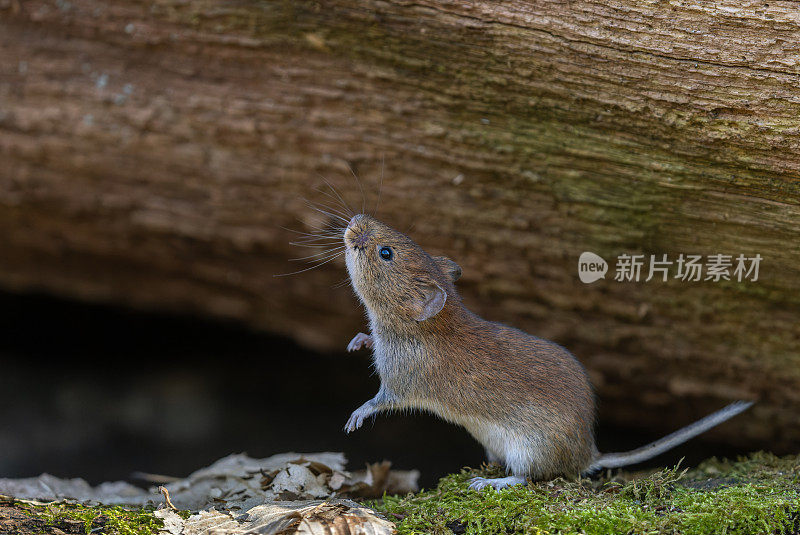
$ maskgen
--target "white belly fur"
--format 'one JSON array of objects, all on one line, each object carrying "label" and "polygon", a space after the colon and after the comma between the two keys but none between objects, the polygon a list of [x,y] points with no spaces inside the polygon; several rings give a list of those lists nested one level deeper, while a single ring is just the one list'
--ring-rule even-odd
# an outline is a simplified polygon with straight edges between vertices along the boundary
[{"label": "white belly fur", "polygon": [[485,448],[502,462],[513,475],[520,476],[536,475],[537,467],[544,465],[544,441],[536,433],[524,435],[499,425],[497,423],[484,420],[469,420],[471,421],[460,422]]}]

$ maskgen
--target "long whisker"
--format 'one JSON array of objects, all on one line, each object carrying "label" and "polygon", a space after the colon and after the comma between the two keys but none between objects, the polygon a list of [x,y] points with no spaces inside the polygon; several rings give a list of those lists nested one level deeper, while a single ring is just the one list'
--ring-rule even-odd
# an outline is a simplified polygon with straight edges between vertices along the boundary
[{"label": "long whisker", "polygon": [[[340,224],[333,224],[329,222],[325,222],[325,226],[322,228],[312,229],[319,233],[328,232],[338,229],[345,230],[346,226],[337,226]],[[296,233],[301,234],[308,234],[308,233],[294,229],[292,229],[285,227],[280,227],[285,230]],[[304,226],[308,225],[308,222],[300,219],[299,217],[295,217],[296,222]]]},{"label": "long whisker", "polygon": [[290,242],[288,242],[292,245],[304,247],[314,247],[329,246],[338,245],[342,243],[342,238],[307,238],[307,239]]},{"label": "long whisker", "polygon": [[345,210],[347,212],[351,214],[355,214],[355,210],[354,212],[353,209],[335,187],[329,182],[327,178],[318,173],[317,175],[325,184],[328,188],[335,195],[339,202]]},{"label": "long whisker", "polygon": [[339,200],[339,199],[332,195],[328,192],[321,189],[314,189],[319,193],[331,199],[334,204],[333,206],[320,203],[322,206],[326,206],[330,208],[337,208],[337,213],[341,213],[347,217],[352,217],[354,214],[350,208],[343,205]]},{"label": "long whisker", "polygon": [[317,243],[330,243],[332,244],[341,242],[342,234],[336,234],[338,235],[322,236],[324,235],[310,236],[303,236],[293,241],[289,244],[296,245],[307,245]]},{"label": "long whisker", "polygon": [[321,252],[303,257],[290,259],[288,260],[293,261],[302,261],[312,259],[320,260],[321,259],[326,258],[333,253],[335,253],[334,256],[340,254],[346,246],[343,245],[337,248],[326,250]]},{"label": "long whisker", "polygon": [[341,288],[350,284],[350,278],[346,278],[341,281],[333,285],[332,288],[335,289]]},{"label": "long whisker", "polygon": [[308,202],[308,206],[313,209],[317,211],[334,219],[340,220],[349,225],[349,220],[343,216],[327,211],[312,203]]},{"label": "long whisker", "polygon": [[352,217],[349,212],[343,211],[337,206],[331,206],[327,204],[323,203],[314,203],[308,200],[309,199],[304,199],[306,202],[315,207],[319,207],[327,209],[331,212],[341,216],[349,222],[349,219]]},{"label": "long whisker", "polygon": [[315,203],[304,197],[302,199],[308,207],[310,207],[319,211],[322,211],[322,207],[327,209],[326,213],[329,215],[336,214],[341,218],[349,222],[349,220],[345,217],[346,215],[339,210],[322,203]]},{"label": "long whisker", "polygon": [[350,170],[358,185],[361,192],[362,200],[362,206],[361,213],[365,213],[366,199],[365,193],[362,185],[360,180],[353,169],[349,162],[347,162],[348,167]]},{"label": "long whisker", "polygon": [[318,174],[319,177],[328,187],[338,199],[340,201],[344,208],[346,208],[349,213],[353,214],[355,213],[352,208],[338,191],[325,177],[320,174]]},{"label": "long whisker", "polygon": [[351,216],[356,214],[347,202],[346,202],[342,196],[324,176],[320,175],[319,176],[328,187],[338,199],[342,205]]},{"label": "long whisker", "polygon": [[282,227],[278,227],[284,230],[298,234],[304,237],[298,239],[305,239],[305,237],[316,238],[341,237],[345,229],[342,227],[334,227],[329,230],[327,229],[322,229],[317,233],[310,233],[289,228],[280,226]]},{"label": "long whisker", "polygon": [[[310,208],[327,217],[322,222],[321,228],[314,228],[309,232],[281,227],[297,235],[297,239],[289,243],[296,246],[318,249],[318,252],[301,257],[290,259],[290,261],[310,261],[313,265],[293,272],[273,275],[279,277],[299,274],[317,268],[334,260],[345,253],[347,247],[341,242],[354,212],[332,184],[324,178],[320,176],[332,193],[318,189],[316,190],[330,199],[327,203],[315,203],[301,196],[302,201]],[[306,225],[306,221],[298,219],[300,223]]]},{"label": "long whisker", "polygon": [[302,234],[296,239],[299,241],[307,241],[310,239],[320,239],[341,238],[344,234],[344,229],[334,228],[330,230],[320,230],[319,233],[310,233]]},{"label": "long whisker", "polygon": [[343,232],[338,232],[334,234],[322,235],[301,235],[289,243],[293,245],[303,245],[322,244],[326,243],[335,244],[341,243]]},{"label": "long whisker", "polygon": [[[343,236],[346,230],[346,227],[332,224],[327,224],[324,228],[314,229],[314,232],[307,233],[310,236],[315,236],[324,238],[331,237],[337,237],[339,238]],[[305,237],[302,235],[301,239]]]},{"label": "long whisker", "polygon": [[342,226],[330,225],[324,228],[316,229],[315,232],[309,233],[309,236],[301,236],[297,239],[304,240],[308,237],[311,238],[315,237],[324,238],[340,238],[345,234],[346,228]]},{"label": "long whisker", "polygon": [[[319,250],[324,249],[325,252],[337,250],[345,247],[345,244],[340,241],[339,242],[333,243],[322,244],[314,245],[305,245],[301,244],[297,246],[301,246],[309,248],[315,248]],[[291,245],[296,245],[295,243]]]},{"label": "long whisker", "polygon": [[338,245],[342,243],[342,236],[332,236],[328,237],[324,236],[314,237],[309,236],[308,238],[300,238],[294,241],[289,242],[290,245],[298,245],[302,247],[310,247],[326,245]]},{"label": "long whisker", "polygon": [[377,212],[380,204],[382,190],[382,186],[384,174],[385,158],[382,154],[381,165],[381,170],[380,177],[378,194],[376,202],[375,207],[372,213],[373,216],[377,216]]},{"label": "long whisker", "polygon": [[305,272],[319,267],[325,264],[330,262],[339,256],[340,256],[344,253],[342,251],[336,255],[322,262],[320,262],[310,267],[290,273],[272,275],[275,277],[280,277],[293,275]]}]

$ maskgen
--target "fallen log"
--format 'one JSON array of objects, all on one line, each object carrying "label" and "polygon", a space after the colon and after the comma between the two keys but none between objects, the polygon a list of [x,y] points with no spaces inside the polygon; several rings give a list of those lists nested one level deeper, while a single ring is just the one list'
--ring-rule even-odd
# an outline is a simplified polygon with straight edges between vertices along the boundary
[{"label": "fallen log", "polygon": [[[363,314],[347,287],[331,287],[346,276],[340,260],[290,278],[272,276],[298,269],[286,259],[299,255],[285,226],[306,232],[322,222],[301,198],[322,202],[320,174],[334,183],[353,205],[362,203],[351,169],[361,178],[371,206],[383,175],[379,216],[436,254],[448,255],[464,267],[460,290],[474,311],[564,344],[588,366],[597,387],[603,419],[653,430],[673,429],[735,398],[759,400],[750,414],[712,433],[733,443],[789,451],[800,438],[800,318],[798,225],[800,218],[800,23],[793,3],[736,1],[645,3],[630,0],[562,2],[311,2],[0,0],[0,286],[15,291],[42,291],[78,299],[233,318],[319,348],[338,351],[363,324]],[[613,260],[623,254],[762,256],[758,280],[616,282]],[[577,261],[582,251],[594,252],[612,263],[605,280],[586,285],[578,279]]]}]

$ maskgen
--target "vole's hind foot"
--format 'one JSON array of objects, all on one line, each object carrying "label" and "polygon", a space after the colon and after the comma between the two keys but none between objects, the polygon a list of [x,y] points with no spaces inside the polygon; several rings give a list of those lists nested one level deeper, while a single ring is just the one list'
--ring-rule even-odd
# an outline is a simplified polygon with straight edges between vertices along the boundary
[{"label": "vole's hind foot", "polygon": [[372,348],[374,342],[373,337],[364,333],[358,333],[350,342],[347,347],[347,351],[350,352],[356,351],[364,347],[368,348]]},{"label": "vole's hind foot", "polygon": [[509,476],[502,478],[488,478],[478,477],[472,478],[469,482],[469,488],[475,490],[480,490],[488,486],[491,486],[498,490],[512,486],[526,483],[526,478],[518,476]]}]

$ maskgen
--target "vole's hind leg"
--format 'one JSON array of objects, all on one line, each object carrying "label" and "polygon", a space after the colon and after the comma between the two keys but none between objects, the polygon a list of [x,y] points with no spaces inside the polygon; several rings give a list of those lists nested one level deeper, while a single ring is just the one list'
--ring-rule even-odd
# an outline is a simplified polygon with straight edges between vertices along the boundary
[{"label": "vole's hind leg", "polygon": [[[511,476],[510,477],[500,478],[488,478],[478,477],[472,478],[469,482],[469,488],[476,490],[481,490],[487,486],[491,486],[498,490],[510,486],[518,484],[524,484],[526,481],[525,477]],[[501,458],[487,447],[485,449],[488,462],[493,463],[503,464]]]},{"label": "vole's hind leg", "polygon": [[535,451],[534,445],[528,440],[520,437],[519,433],[509,430],[503,426],[493,424],[478,428],[474,428],[474,433],[484,445],[488,457],[490,461],[500,462],[512,475],[506,477],[494,478],[475,477],[469,481],[469,487],[477,491],[489,486],[493,487],[498,490],[515,485],[525,484],[532,468],[536,465],[534,461]]},{"label": "vole's hind leg", "polygon": [[491,478],[475,477],[469,481],[469,488],[475,490],[480,490],[488,486],[491,486],[498,490],[512,486],[526,483],[526,478],[519,476],[510,476],[502,478]]},{"label": "vole's hind leg", "polygon": [[364,333],[359,332],[350,342],[347,347],[347,352],[352,352],[360,349],[363,347],[372,348],[374,343],[373,337]]},{"label": "vole's hind leg", "polygon": [[395,406],[394,400],[396,399],[393,395],[388,393],[382,386],[375,397],[365,403],[353,412],[347,422],[344,428],[345,432],[349,433],[361,427],[365,419],[380,411],[389,409]]}]

